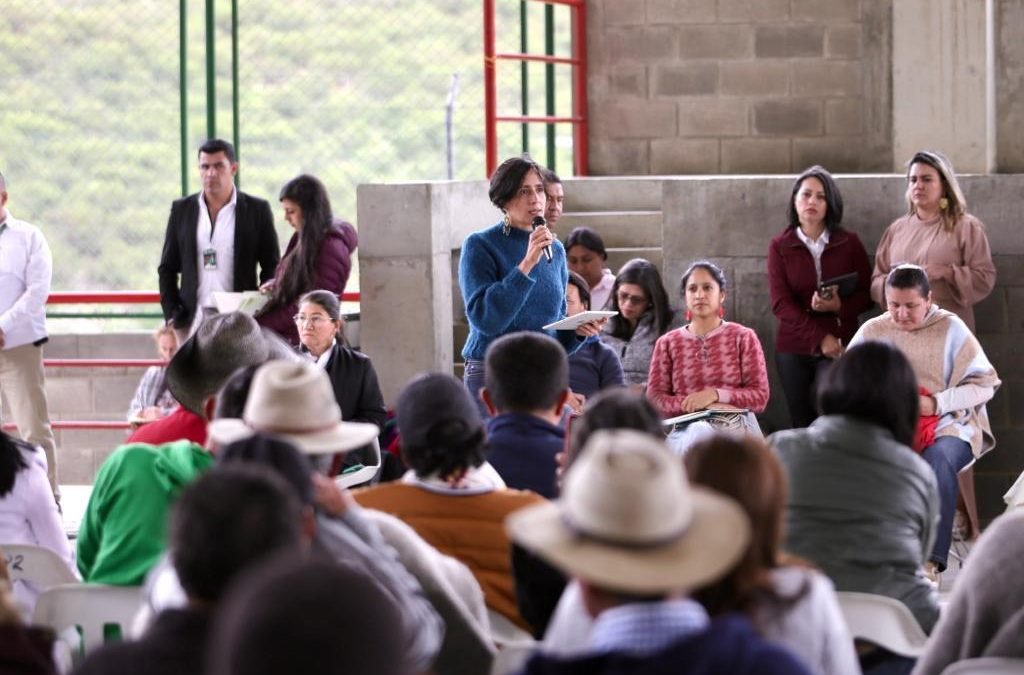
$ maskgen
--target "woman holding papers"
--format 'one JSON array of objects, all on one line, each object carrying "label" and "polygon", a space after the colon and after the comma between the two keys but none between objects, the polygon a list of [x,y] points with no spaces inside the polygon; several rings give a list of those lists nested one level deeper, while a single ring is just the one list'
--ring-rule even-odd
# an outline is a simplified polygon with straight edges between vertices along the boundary
[{"label": "woman holding papers", "polygon": [[[482,408],[478,395],[484,381],[484,357],[488,346],[497,338],[508,333],[527,330],[538,331],[566,316],[565,290],[568,272],[564,248],[544,223],[546,195],[542,168],[527,155],[506,159],[495,171],[490,180],[489,199],[503,213],[502,221],[469,235],[463,243],[459,267],[459,281],[470,331],[462,353],[465,360],[464,383],[474,400]],[[585,323],[574,331],[544,331],[557,339],[571,353],[589,336],[599,334],[601,321]]]},{"label": "woman holding papers", "polygon": [[[656,343],[651,360],[647,391],[648,397],[666,418],[709,410],[717,411],[707,420],[711,427],[745,429],[759,434],[760,430],[753,414],[765,410],[769,396],[769,387],[764,355],[756,333],[750,328],[725,320],[726,279],[721,269],[709,261],[696,261],[683,273],[680,286],[686,305],[687,325],[664,334]],[[681,449],[698,437],[692,435],[683,443],[669,445]]]},{"label": "woman holding papers", "polygon": [[293,318],[298,308],[297,301],[303,294],[315,289],[324,289],[339,295],[343,292],[351,269],[351,256],[358,244],[357,234],[350,223],[334,219],[326,189],[318,179],[310,175],[300,175],[285,184],[280,194],[285,219],[295,230],[273,278],[260,289],[271,297],[256,317],[258,323],[278,333],[294,346],[299,346],[299,335]]},{"label": "woman holding papers", "polygon": [[843,347],[858,329],[858,315],[872,306],[869,291],[871,270],[866,252],[856,233],[842,228],[843,204],[841,195],[830,173],[820,166],[812,166],[803,172],[794,183],[787,210],[788,224],[785,230],[771,240],[768,256],[768,272],[772,310],[778,321],[775,359],[793,427],[806,428],[815,418],[814,393],[815,383],[823,370],[843,353]]}]

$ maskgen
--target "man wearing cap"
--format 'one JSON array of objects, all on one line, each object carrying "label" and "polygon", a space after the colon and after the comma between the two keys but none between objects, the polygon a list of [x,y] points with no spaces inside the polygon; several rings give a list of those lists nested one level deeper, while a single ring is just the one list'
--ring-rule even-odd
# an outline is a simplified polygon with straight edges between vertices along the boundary
[{"label": "man wearing cap", "polygon": [[77,542],[77,564],[84,581],[120,585],[138,585],[165,550],[165,523],[168,510],[182,488],[207,469],[214,462],[207,448],[207,426],[217,392],[234,371],[244,366],[261,364],[271,359],[299,359],[288,346],[259,327],[250,316],[237,312],[216,316],[205,322],[172,358],[167,370],[168,386],[181,406],[170,415],[138,430],[106,459],[98,471],[80,529]]},{"label": "man wearing cap", "polygon": [[197,313],[214,308],[213,293],[219,291],[255,291],[263,283],[273,278],[280,258],[280,250],[269,202],[241,192],[235,188],[234,181],[238,168],[233,144],[220,139],[209,139],[198,149],[198,162],[202,191],[177,200],[172,204],[158,270],[161,304],[165,320],[174,327],[181,344],[188,334]]},{"label": "man wearing cap", "polygon": [[0,173],[0,387],[18,431],[27,442],[41,447],[45,453],[49,482],[56,499],[60,499],[54,438],[49,419],[43,364],[42,346],[47,340],[45,306],[50,289],[52,270],[51,252],[43,235],[37,227],[13,217],[6,207],[8,196],[4,177]]},{"label": "man wearing cap", "polygon": [[739,559],[750,538],[750,525],[740,507],[730,500],[702,488],[689,486],[680,462],[657,440],[636,431],[597,431],[567,474],[561,500],[519,510],[508,518],[507,525],[513,539],[571,575],[578,582],[587,612],[596,619],[590,633],[590,653],[564,659],[538,653],[526,664],[526,674],[680,673],[689,674],[736,673],[808,673],[795,657],[758,637],[747,619],[733,614],[711,621],[701,605],[685,594],[724,575]]},{"label": "man wearing cap", "polygon": [[323,474],[328,470],[334,455],[365,446],[377,437],[379,430],[375,424],[343,421],[327,372],[311,362],[273,362],[260,367],[254,376],[241,418],[216,419],[209,427],[210,441],[220,448],[258,433],[270,434],[290,442],[309,457],[318,474],[313,476],[316,504],[316,544],[332,558],[352,564],[368,572],[401,607],[407,655],[417,672],[429,671],[440,650],[445,626],[424,594],[418,582],[399,561],[397,553],[385,541],[377,527],[363,515],[351,497]]}]

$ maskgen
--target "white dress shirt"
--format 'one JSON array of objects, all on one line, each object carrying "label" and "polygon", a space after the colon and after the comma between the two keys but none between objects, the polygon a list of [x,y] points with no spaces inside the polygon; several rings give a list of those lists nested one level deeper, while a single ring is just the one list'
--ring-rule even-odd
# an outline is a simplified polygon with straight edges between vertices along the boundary
[{"label": "white dress shirt", "polygon": [[45,306],[50,290],[52,271],[52,259],[50,250],[44,236],[37,227],[14,218],[7,209],[0,209],[0,325],[5,337],[4,350],[32,343],[46,337]]},{"label": "white dress shirt", "polygon": [[[199,218],[196,232],[197,240],[197,267],[198,273],[197,308],[214,307],[213,292],[220,291],[230,292],[234,290],[233,272],[235,224],[236,220],[237,189],[233,188],[231,198],[217,214],[216,228],[211,222],[209,211],[202,192],[198,194],[199,208]],[[205,269],[203,252],[212,247],[216,252],[217,270]]]},{"label": "white dress shirt", "polygon": [[821,259],[823,252],[829,241],[829,232],[826,228],[816,240],[811,240],[798,225],[795,229],[796,234],[808,249],[812,255],[814,261],[818,283],[820,284],[822,280],[821,271]]}]

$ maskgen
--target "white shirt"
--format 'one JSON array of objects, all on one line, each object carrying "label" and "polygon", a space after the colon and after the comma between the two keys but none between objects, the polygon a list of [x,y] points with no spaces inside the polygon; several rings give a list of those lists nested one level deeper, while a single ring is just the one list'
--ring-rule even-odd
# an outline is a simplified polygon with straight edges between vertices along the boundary
[{"label": "white shirt", "polygon": [[0,214],[0,260],[0,325],[5,337],[4,350],[32,343],[46,337],[45,306],[50,290],[52,271],[52,256],[46,240],[38,228],[28,223],[15,219],[7,209],[1,209]]},{"label": "white shirt", "polygon": [[609,269],[604,268],[600,282],[590,289],[591,301],[591,310],[602,310],[605,306],[615,282],[615,276]]},{"label": "white shirt", "polygon": [[816,272],[817,280],[820,285],[822,279],[821,272],[821,257],[825,248],[829,242],[829,232],[826,228],[816,240],[811,240],[802,230],[798,225],[795,230],[798,237],[808,249],[813,256]]},{"label": "white shirt", "polygon": [[[198,274],[197,307],[214,307],[213,292],[218,291],[230,292],[234,290],[233,273],[235,223],[237,197],[237,189],[232,188],[232,196],[228,203],[223,206],[217,215],[216,228],[211,222],[209,211],[202,192],[198,194],[199,208],[199,216],[196,234],[197,238],[197,266]],[[216,251],[217,270],[209,270],[205,268],[203,251],[212,248]]]}]

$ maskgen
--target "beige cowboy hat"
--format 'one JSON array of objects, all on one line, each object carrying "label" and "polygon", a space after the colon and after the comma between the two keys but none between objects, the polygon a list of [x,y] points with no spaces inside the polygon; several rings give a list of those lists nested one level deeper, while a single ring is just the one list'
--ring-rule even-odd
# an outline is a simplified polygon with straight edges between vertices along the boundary
[{"label": "beige cowboy hat", "polygon": [[215,315],[203,320],[195,334],[185,341],[169,362],[166,371],[166,383],[172,395],[185,408],[202,416],[204,401],[218,391],[235,371],[243,367],[258,365],[274,359],[298,361],[301,357],[285,342],[269,330],[261,328],[251,316],[238,312]]},{"label": "beige cowboy hat", "polygon": [[303,453],[312,455],[342,452],[365,446],[378,436],[379,430],[375,424],[344,422],[327,374],[312,362],[276,362],[266,363],[256,371],[241,419],[229,418],[214,420],[208,427],[209,438],[218,444],[224,445],[259,432],[273,435],[293,442]]},{"label": "beige cowboy hat", "polygon": [[739,560],[750,540],[750,523],[739,505],[724,496],[688,484],[681,462],[659,440],[635,430],[596,431],[567,474],[560,500],[518,510],[507,518],[506,525],[513,539],[569,573],[601,587],[626,593],[651,594],[698,588],[722,576]]}]

